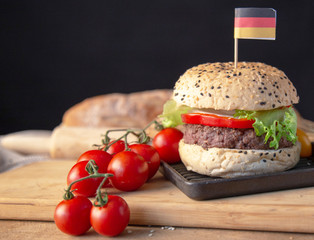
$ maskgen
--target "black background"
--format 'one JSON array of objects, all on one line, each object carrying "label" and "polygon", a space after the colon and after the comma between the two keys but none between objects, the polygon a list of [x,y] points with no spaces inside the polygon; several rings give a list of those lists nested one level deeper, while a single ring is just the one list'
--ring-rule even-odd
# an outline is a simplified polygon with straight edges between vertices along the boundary
[{"label": "black background", "polygon": [[297,108],[305,118],[314,120],[313,94],[314,86],[313,70],[314,66],[314,46],[313,42],[314,16],[314,1],[234,1],[187,0],[173,1],[169,0],[131,1],[108,0],[88,1],[1,1],[0,12],[0,37],[1,41],[0,66],[0,134],[27,129],[52,129],[59,124],[66,109],[88,97],[114,92],[130,92],[161,88],[172,88],[176,80],[186,69],[201,63],[221,61],[233,61],[233,41],[234,7],[271,7],[277,9],[277,36],[275,41],[253,40],[239,40],[239,61],[259,61],[275,66],[284,71],[297,88],[301,99]]}]

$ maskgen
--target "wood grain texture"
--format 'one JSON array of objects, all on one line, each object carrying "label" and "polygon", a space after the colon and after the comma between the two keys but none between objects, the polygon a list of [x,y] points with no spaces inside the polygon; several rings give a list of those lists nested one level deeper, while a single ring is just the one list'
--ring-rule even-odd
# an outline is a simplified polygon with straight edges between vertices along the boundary
[{"label": "wood grain texture", "polygon": [[[223,239],[234,240],[244,239],[265,240],[291,239],[296,240],[308,240],[313,239],[314,235],[312,234],[289,233],[271,232],[250,231],[230,230],[211,229],[193,228],[172,228],[144,226],[128,226],[122,234],[114,239],[135,239],[139,240],[146,239],[173,240],[196,239],[200,240],[204,239],[219,240]],[[28,239],[45,240],[56,239],[61,240],[74,239],[74,237],[67,235],[58,230],[54,223],[50,222],[24,221],[10,221],[0,220],[0,230],[1,234],[0,239],[22,239],[26,240]],[[80,237],[97,240],[104,239],[113,239],[99,235],[92,229],[84,235]]]},{"label": "wood grain texture", "polygon": [[[196,201],[190,199],[160,174],[159,174],[137,191],[124,193],[109,188],[108,193],[121,195],[129,204],[131,211],[131,224],[140,225],[172,226],[253,230],[314,233],[314,187],[292,190],[221,199],[206,201]],[[63,190],[66,186],[66,176],[74,161],[68,160],[50,160],[32,164],[4,173],[0,175],[0,219],[53,221],[53,211],[58,202],[62,201]]]}]

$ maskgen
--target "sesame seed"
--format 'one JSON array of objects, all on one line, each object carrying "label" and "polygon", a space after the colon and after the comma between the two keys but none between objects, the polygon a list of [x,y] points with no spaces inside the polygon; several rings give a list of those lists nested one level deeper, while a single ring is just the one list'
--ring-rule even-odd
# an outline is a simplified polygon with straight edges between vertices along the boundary
[{"label": "sesame seed", "polygon": [[270,96],[273,94],[271,93],[267,94]]},{"label": "sesame seed", "polygon": [[214,86],[211,86],[211,89],[214,89]]},{"label": "sesame seed", "polygon": [[266,152],[265,155],[268,155],[270,153]]},{"label": "sesame seed", "polygon": [[276,153],[275,154],[274,152],[273,157],[276,157]]},{"label": "sesame seed", "polygon": [[200,95],[203,96],[204,95],[201,91]]},{"label": "sesame seed", "polygon": [[175,96],[179,95],[177,94],[179,93],[175,93]]},{"label": "sesame seed", "polygon": [[244,154],[247,154],[247,151],[244,151]]},{"label": "sesame seed", "polygon": [[260,105],[265,105],[267,103],[265,102],[260,102]]},{"label": "sesame seed", "polygon": [[275,104],[273,104],[272,107],[275,108]]},{"label": "sesame seed", "polygon": [[262,154],[264,153],[260,153],[260,156],[264,155]]},{"label": "sesame seed", "polygon": [[211,95],[212,94],[208,93],[208,96],[211,97]]},{"label": "sesame seed", "polygon": [[266,162],[266,159],[263,159],[263,162]]},{"label": "sesame seed", "polygon": [[221,89],[221,86],[218,86],[217,89]]},{"label": "sesame seed", "polygon": [[283,151],[281,150],[278,152],[281,153]]},{"label": "sesame seed", "polygon": [[227,96],[226,94],[226,98],[229,98],[228,94]]},{"label": "sesame seed", "polygon": [[238,151],[238,153],[242,153],[244,151]]},{"label": "sesame seed", "polygon": [[288,155],[289,158],[290,156],[290,154],[286,154]]}]

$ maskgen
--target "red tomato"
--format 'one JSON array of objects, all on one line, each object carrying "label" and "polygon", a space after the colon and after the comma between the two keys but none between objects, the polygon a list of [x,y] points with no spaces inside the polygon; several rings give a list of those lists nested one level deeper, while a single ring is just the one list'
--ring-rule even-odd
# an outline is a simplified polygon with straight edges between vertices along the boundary
[{"label": "red tomato", "polygon": [[112,195],[108,195],[108,201],[106,205],[102,207],[93,206],[91,210],[90,217],[90,221],[92,226],[96,232],[102,235],[106,236],[110,236],[110,237],[119,235],[125,229],[129,222],[130,216],[130,210],[127,204],[124,199],[118,196]]},{"label": "red tomato", "polygon": [[119,190],[124,191],[133,191],[139,188],[147,181],[148,177],[148,164],[143,157],[131,151],[124,151],[119,153],[114,156],[109,164],[108,169],[108,173],[115,175],[109,179],[109,180],[112,185]]},{"label": "red tomato", "polygon": [[152,178],[155,175],[159,168],[160,164],[160,158],[158,153],[156,150],[156,149],[149,145],[145,144],[134,144],[128,147],[132,150],[130,151],[132,151],[142,156],[148,164],[149,169],[148,180]]},{"label": "red tomato", "polygon": [[[78,189],[72,193],[77,196],[91,197],[95,196],[96,192],[97,189],[103,179],[104,178],[100,177],[98,178],[92,178],[81,181],[74,184],[71,188],[72,190],[74,189]],[[88,172],[85,169],[86,166],[88,162],[87,160],[78,162],[72,167],[67,176],[67,183],[68,185],[74,181],[84,177],[89,176]]]},{"label": "red tomato", "polygon": [[[112,155],[102,150],[90,150],[85,152],[78,158],[77,162],[93,159],[98,167],[98,172],[101,173],[107,173],[107,168],[109,163],[112,158]],[[111,187],[111,186],[108,179],[104,184],[103,187]]]},{"label": "red tomato", "polygon": [[80,235],[88,231],[91,227],[90,220],[90,212],[92,207],[92,203],[89,199],[85,197],[78,196],[68,200],[64,200],[59,203],[56,208],[54,214],[54,220],[58,228],[63,232],[67,234],[74,235]]},{"label": "red tomato", "polygon": [[175,128],[166,128],[157,133],[153,140],[153,146],[157,151],[158,152],[161,159],[162,160],[168,163],[175,163],[180,161],[181,160],[179,154],[178,148],[179,142],[182,138],[183,137],[183,133],[179,130]]},{"label": "red tomato", "polygon": [[183,122],[189,124],[200,124],[210,126],[222,127],[235,128],[253,128],[252,124],[254,123],[254,120],[240,119],[238,119],[230,117],[225,117],[212,114],[194,113],[190,113],[188,114],[182,114],[181,117]]},{"label": "red tomato", "polygon": [[[122,140],[118,140],[118,141],[114,143],[108,148],[107,152],[112,155],[114,155],[125,150],[125,142]],[[108,144],[110,144],[115,141],[112,141]]]}]

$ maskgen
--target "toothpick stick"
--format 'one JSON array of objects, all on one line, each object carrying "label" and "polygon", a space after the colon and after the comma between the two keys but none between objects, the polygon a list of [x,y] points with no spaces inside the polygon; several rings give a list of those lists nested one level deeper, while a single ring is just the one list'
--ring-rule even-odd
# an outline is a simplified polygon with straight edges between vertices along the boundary
[{"label": "toothpick stick", "polygon": [[237,68],[238,60],[238,38],[234,38],[234,66],[235,70]]}]

